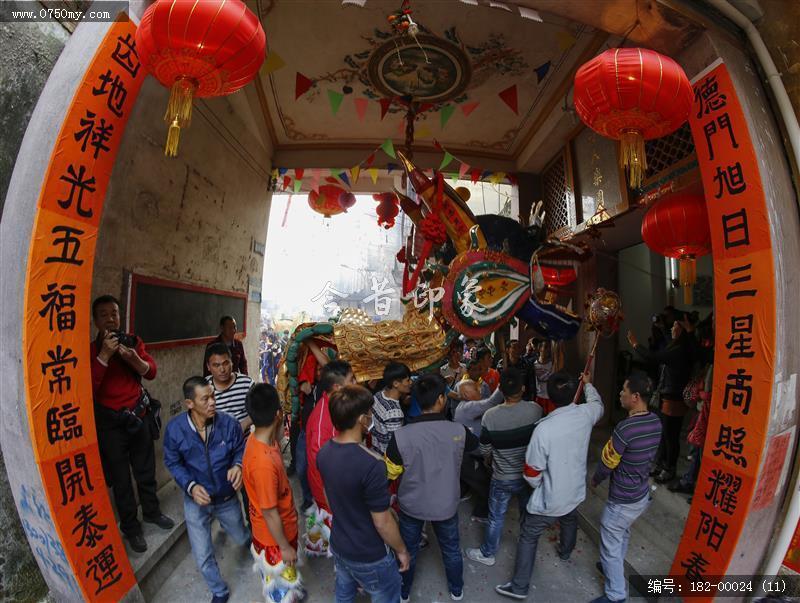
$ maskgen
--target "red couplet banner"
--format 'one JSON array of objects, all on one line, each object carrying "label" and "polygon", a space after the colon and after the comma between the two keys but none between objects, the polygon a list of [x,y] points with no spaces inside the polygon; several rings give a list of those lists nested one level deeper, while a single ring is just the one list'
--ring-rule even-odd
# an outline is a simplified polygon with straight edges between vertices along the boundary
[{"label": "red couplet banner", "polygon": [[712,239],[715,295],[715,358],[710,417],[699,476],[692,505],[671,571],[673,575],[685,576],[688,581],[725,574],[753,501],[762,453],[765,446],[771,403],[775,349],[775,295],[772,245],[766,204],[758,163],[745,116],[726,66],[720,63],[697,78],[694,87],[695,98],[690,122],[705,193]]},{"label": "red couplet banner", "polygon": [[98,49],[71,102],[54,147],[42,186],[31,242],[26,282],[23,339],[25,379],[32,444],[58,535],[77,582],[86,601],[119,600],[137,583],[116,525],[101,466],[95,429],[89,351],[91,333],[90,310],[95,246],[105,196],[118,148],[145,74],[139,62],[134,42],[136,26],[126,18],[113,23]]}]

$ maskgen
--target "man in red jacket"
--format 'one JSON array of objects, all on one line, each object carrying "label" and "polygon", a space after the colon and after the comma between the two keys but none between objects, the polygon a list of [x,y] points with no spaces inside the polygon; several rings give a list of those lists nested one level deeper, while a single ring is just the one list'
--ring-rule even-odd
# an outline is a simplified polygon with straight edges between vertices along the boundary
[{"label": "man in red jacket", "polygon": [[93,301],[92,308],[93,319],[98,332],[96,339],[91,342],[91,369],[98,443],[106,480],[112,488],[122,531],[135,552],[144,552],[147,547],[138,518],[138,509],[130,476],[131,468],[136,479],[139,499],[142,506],[144,521],[155,524],[164,529],[172,529],[174,521],[161,513],[156,491],[155,464],[151,410],[141,403],[143,390],[140,379],[154,380],[157,370],[155,362],[145,349],[144,343],[136,335],[126,335],[120,332],[119,302],[112,296],[104,294]]},{"label": "man in red jacket", "polygon": [[323,393],[310,415],[306,427],[307,478],[316,507],[310,527],[305,534],[306,541],[305,546],[307,553],[313,555],[328,554],[328,543],[331,521],[331,512],[325,495],[324,486],[316,461],[320,449],[336,434],[329,410],[329,396],[344,385],[355,385],[355,379],[350,364],[340,360],[333,360],[322,368],[318,386]]}]

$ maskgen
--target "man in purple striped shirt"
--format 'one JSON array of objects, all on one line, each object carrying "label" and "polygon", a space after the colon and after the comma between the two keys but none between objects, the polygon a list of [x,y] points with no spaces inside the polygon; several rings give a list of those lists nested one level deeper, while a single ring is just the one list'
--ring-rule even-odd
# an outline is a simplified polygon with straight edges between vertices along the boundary
[{"label": "man in purple striped shirt", "polygon": [[648,410],[648,401],[652,394],[652,382],[642,371],[633,371],[625,382],[619,398],[622,406],[628,413],[628,417],[617,425],[605,446],[591,483],[593,488],[610,476],[609,496],[601,521],[601,542],[600,553],[602,569],[605,579],[604,595],[595,599],[590,603],[621,603],[627,597],[624,570],[624,561],[630,535],[630,527],[649,505],[649,472],[658,450],[661,434],[661,421],[657,415]]}]

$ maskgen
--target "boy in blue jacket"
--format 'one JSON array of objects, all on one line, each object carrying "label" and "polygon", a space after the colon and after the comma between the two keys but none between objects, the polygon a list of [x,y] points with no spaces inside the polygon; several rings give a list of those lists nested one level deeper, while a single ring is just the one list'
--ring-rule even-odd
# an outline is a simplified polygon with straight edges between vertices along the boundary
[{"label": "boy in blue jacket", "polygon": [[225,413],[216,413],[213,387],[200,376],[188,378],[182,388],[188,411],[173,418],[166,428],[164,440],[164,456],[165,464],[173,477],[185,494],[184,507],[187,530],[194,558],[213,595],[212,603],[225,603],[229,597],[229,590],[221,575],[215,558],[211,534],[211,524],[214,517],[237,544],[243,546],[250,544],[250,535],[244,525],[239,499],[236,495],[242,484],[242,458],[244,450],[244,440],[240,424],[235,418]]}]

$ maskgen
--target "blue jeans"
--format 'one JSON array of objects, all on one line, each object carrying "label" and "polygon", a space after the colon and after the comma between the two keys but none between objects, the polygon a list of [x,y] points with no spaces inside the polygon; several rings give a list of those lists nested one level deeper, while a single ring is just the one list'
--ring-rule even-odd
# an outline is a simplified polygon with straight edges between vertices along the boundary
[{"label": "blue jeans", "polygon": [[335,591],[336,603],[351,603],[355,598],[359,585],[371,598],[372,603],[397,603],[400,597],[401,589],[401,578],[397,562],[393,553],[388,552],[385,557],[377,561],[367,563],[351,561],[337,555],[334,550],[335,580]]},{"label": "blue jeans", "polygon": [[188,535],[194,559],[210,590],[214,596],[224,596],[229,593],[228,587],[222,578],[215,558],[210,525],[215,517],[229,536],[240,546],[247,545],[250,541],[250,534],[244,525],[241,510],[241,506],[238,496],[234,496],[229,500],[219,504],[211,504],[203,506],[198,505],[191,497],[184,496],[184,511]]},{"label": "blue jeans", "polygon": [[526,481],[521,478],[514,480],[502,480],[492,479],[490,484],[489,497],[489,522],[486,528],[485,540],[480,549],[482,554],[487,557],[493,557],[498,550],[504,524],[505,515],[512,495],[517,496],[519,506],[520,520],[524,518],[525,510],[531,490]]},{"label": "blue jeans", "polygon": [[295,465],[297,474],[300,481],[303,497],[303,503],[311,504],[313,500],[307,477],[308,461],[307,463],[306,432],[302,427],[297,440],[295,454]]},{"label": "blue jeans", "polygon": [[[440,521],[430,521],[439,544],[445,569],[449,592],[458,595],[463,592],[463,561],[459,542],[458,513],[449,519]],[[410,565],[408,570],[402,574],[402,598],[408,598],[413,583],[416,561],[423,527],[426,520],[419,519],[406,515],[401,511],[399,515],[399,528],[401,536],[410,554]]]},{"label": "blue jeans", "polygon": [[634,503],[623,504],[607,501],[601,520],[601,536],[600,557],[605,577],[605,594],[608,599],[619,601],[626,599],[626,584],[624,572],[624,561],[630,537],[630,527],[639,516],[646,510],[650,503],[649,492],[643,499]]}]

